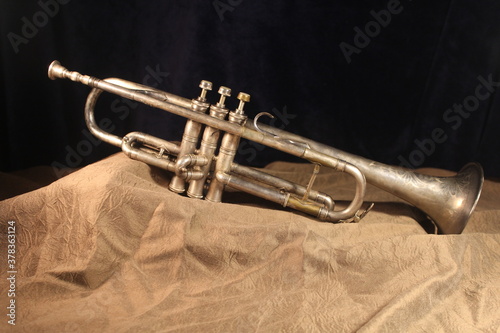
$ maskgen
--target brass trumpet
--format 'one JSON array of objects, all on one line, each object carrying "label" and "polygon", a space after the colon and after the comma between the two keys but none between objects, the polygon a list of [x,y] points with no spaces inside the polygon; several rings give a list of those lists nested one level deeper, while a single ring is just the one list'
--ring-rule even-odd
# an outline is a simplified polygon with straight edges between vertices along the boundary
[{"label": "brass trumpet", "polygon": [[[200,81],[201,94],[191,100],[143,85],[116,78],[100,79],[68,70],[55,60],[49,65],[48,74],[50,79],[64,78],[93,87],[88,97],[85,108],[85,119],[90,132],[103,141],[119,147],[129,157],[175,173],[168,188],[177,193],[187,192],[188,197],[201,198],[214,202],[220,202],[226,186],[266,199],[311,215],[321,220],[333,222],[359,220],[367,213],[361,210],[367,182],[401,198],[419,209],[435,223],[443,234],[458,234],[462,232],[480,196],[484,177],[482,167],[476,163],[468,164],[454,177],[437,177],[420,174],[409,170],[372,161],[257,122],[260,114],[251,122],[245,114],[243,105],[250,101],[250,94],[238,93],[239,105],[235,111],[228,111],[225,102],[232,92],[228,87],[219,87],[220,100],[212,106],[207,101],[207,92],[213,88],[210,81]],[[121,137],[105,132],[95,123],[94,110],[98,98],[103,90],[187,118],[184,133],[180,145],[144,133],[133,132]],[[307,186],[299,185],[252,168],[235,163],[234,159],[241,137],[304,159],[316,165],[313,175]],[[344,210],[335,210],[335,203],[329,195],[312,189],[312,185],[320,165],[351,175],[357,184],[354,198]]]}]

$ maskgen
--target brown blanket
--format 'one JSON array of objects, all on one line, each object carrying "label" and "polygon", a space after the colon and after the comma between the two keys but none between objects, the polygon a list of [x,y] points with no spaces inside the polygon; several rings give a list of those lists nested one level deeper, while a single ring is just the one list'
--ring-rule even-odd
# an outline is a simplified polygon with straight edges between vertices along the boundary
[{"label": "brown blanket", "polygon": [[[46,186],[47,180],[33,180],[24,175],[0,175],[3,197],[16,192],[15,186],[25,190],[39,189],[0,201],[1,242],[0,331],[39,332],[395,332],[499,332],[500,325],[500,182],[486,181],[480,203],[462,235],[437,235],[427,232],[414,218],[413,209],[390,195],[374,188],[369,188],[367,200],[376,202],[374,209],[357,224],[322,223],[314,219],[238,193],[225,192],[224,203],[217,204],[173,194],[166,189],[169,174],[117,154],[70,174]],[[330,193],[336,199],[349,199],[352,194],[349,178],[323,169],[314,188]],[[288,179],[306,183],[312,169],[310,165],[274,163],[267,170]]]}]

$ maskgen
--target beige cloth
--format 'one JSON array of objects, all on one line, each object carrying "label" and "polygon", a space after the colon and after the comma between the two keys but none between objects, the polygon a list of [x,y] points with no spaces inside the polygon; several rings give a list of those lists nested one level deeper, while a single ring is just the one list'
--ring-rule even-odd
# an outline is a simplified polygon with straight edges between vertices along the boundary
[{"label": "beige cloth", "polygon": [[[0,331],[39,332],[416,332],[500,332],[500,183],[486,181],[480,203],[462,235],[429,235],[412,217],[412,209],[386,193],[373,188],[369,189],[368,200],[378,202],[373,210],[358,224],[339,224],[323,223],[301,214],[288,211],[273,204],[235,193],[224,193],[224,203],[216,204],[171,193],[167,188],[168,174],[117,154],[38,189],[0,202],[1,242],[0,261],[1,267],[0,300]],[[7,323],[8,290],[6,241],[8,220],[16,222],[16,327]],[[335,198],[347,199],[352,191],[344,175],[322,169],[314,188],[330,193]],[[306,184],[312,169],[310,165],[275,163],[267,168],[270,172]],[[9,175],[2,174],[3,195],[12,191],[5,188]]]}]

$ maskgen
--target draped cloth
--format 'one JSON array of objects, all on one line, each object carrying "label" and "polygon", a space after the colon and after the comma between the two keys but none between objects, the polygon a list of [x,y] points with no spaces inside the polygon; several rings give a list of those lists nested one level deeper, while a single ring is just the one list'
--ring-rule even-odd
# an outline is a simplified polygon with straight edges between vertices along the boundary
[{"label": "draped cloth", "polygon": [[[170,175],[119,153],[50,182],[51,169],[37,168],[25,173],[0,174],[4,201],[0,201],[1,243],[0,307],[3,311],[0,329],[24,332],[376,332],[499,332],[500,321],[500,183],[487,180],[477,207],[463,233],[459,235],[438,235],[415,219],[414,209],[391,195],[373,187],[368,188],[367,201],[376,205],[359,223],[337,224],[320,222],[313,218],[237,192],[224,192],[223,203],[213,203],[172,193],[167,188]],[[322,169],[313,188],[329,193],[340,202],[353,196],[352,182],[347,175]],[[312,165],[277,162],[266,167],[266,172],[306,185],[312,171]],[[15,225],[15,297],[8,296],[11,285],[7,271],[7,246],[9,222]],[[11,299],[15,299],[15,326],[8,324],[7,307]],[[422,170],[437,174],[450,174],[447,170]]]}]

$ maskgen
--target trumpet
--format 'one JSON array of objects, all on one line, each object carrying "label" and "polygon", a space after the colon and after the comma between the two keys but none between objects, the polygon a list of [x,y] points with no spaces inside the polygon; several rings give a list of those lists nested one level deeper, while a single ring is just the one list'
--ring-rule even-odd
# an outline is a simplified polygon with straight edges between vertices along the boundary
[{"label": "trumpet", "polygon": [[[268,113],[258,114],[252,122],[245,113],[244,107],[250,100],[250,94],[240,92],[237,96],[240,105],[233,111],[227,110],[226,100],[231,94],[231,89],[223,86],[217,91],[220,95],[218,102],[211,105],[207,100],[207,94],[212,88],[212,83],[203,79],[200,84],[201,92],[197,98],[188,99],[144,85],[117,78],[100,79],[68,70],[56,60],[49,65],[48,74],[50,79],[68,79],[91,87],[85,106],[85,121],[92,134],[103,141],[121,148],[128,157],[174,173],[168,188],[175,193],[185,193],[192,198],[204,199],[213,202],[221,202],[224,189],[228,187],[254,195],[313,216],[321,221],[340,222],[359,221],[371,207],[365,210],[361,209],[364,200],[367,182],[404,200],[423,212],[443,234],[460,234],[465,227],[479,199],[484,179],[482,167],[476,163],[468,163],[453,177],[439,177],[421,174],[410,170],[373,161],[258,122],[258,118]],[[187,118],[184,133],[180,144],[139,132],[133,132],[120,137],[102,130],[95,121],[94,110],[99,96],[104,91]],[[315,165],[309,184],[301,185],[234,162],[241,137],[306,160]],[[311,189],[320,166],[346,173],[355,180],[355,195],[346,208],[337,210],[335,202],[330,195]]]}]

